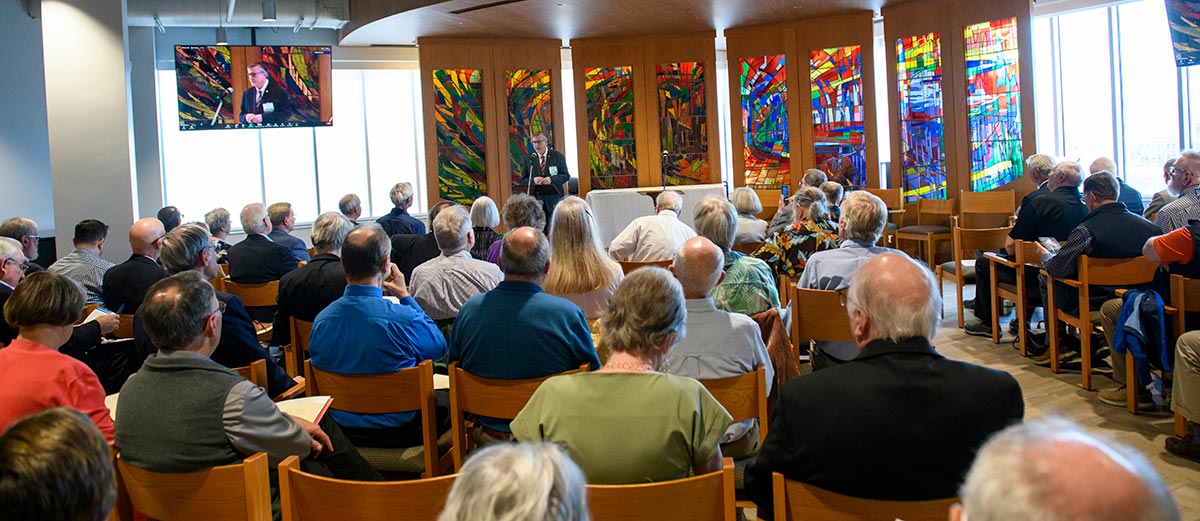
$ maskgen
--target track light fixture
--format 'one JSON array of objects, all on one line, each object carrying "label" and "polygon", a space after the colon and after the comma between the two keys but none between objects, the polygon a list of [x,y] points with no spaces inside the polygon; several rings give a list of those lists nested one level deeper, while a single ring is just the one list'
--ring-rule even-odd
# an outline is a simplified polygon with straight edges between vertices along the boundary
[{"label": "track light fixture", "polygon": [[216,30],[216,45],[228,45],[227,30],[223,27],[217,27]]},{"label": "track light fixture", "polygon": [[273,22],[277,21],[275,0],[262,0],[262,20],[265,22]]}]

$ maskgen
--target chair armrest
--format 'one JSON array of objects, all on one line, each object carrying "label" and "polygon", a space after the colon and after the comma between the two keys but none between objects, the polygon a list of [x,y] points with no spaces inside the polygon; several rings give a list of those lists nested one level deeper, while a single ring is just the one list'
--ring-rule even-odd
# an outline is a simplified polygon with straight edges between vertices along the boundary
[{"label": "chair armrest", "polygon": [[1060,283],[1077,289],[1081,289],[1083,287],[1083,283],[1077,280],[1071,279],[1054,279],[1055,283]]},{"label": "chair armrest", "polygon": [[998,264],[1014,269],[1018,268],[1018,263],[1015,261],[1011,261],[1000,256],[992,252],[987,252],[982,255],[988,259],[992,262]]},{"label": "chair armrest", "polygon": [[293,379],[298,383],[275,398],[274,401],[277,402],[294,398],[304,393],[306,389],[306,383],[303,376],[298,376]]},{"label": "chair armrest", "polygon": [[1124,297],[1128,290],[1128,288],[1116,288],[1114,292],[1115,296],[1120,297]]}]

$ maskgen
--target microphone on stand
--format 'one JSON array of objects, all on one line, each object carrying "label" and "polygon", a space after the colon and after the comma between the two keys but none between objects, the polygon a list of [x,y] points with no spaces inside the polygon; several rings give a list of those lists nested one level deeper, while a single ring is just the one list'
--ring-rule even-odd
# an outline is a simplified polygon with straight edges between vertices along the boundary
[{"label": "microphone on stand", "polygon": [[667,174],[668,154],[668,150],[663,150],[662,155],[662,164],[661,171],[663,191],[666,191],[667,183]]},{"label": "microphone on stand", "polygon": [[533,156],[531,156],[529,163],[529,177],[527,185],[527,195],[533,195],[532,191],[533,169]]},{"label": "microphone on stand", "polygon": [[228,88],[223,90],[219,103],[214,113],[214,115],[210,123],[210,126],[215,126],[221,110],[223,106],[224,96],[226,94],[232,94],[234,88]]}]

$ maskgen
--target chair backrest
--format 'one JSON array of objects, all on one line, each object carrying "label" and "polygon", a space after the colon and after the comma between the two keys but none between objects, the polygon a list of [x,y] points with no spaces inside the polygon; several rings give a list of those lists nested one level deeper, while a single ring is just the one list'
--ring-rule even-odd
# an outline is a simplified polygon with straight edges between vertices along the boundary
[{"label": "chair backrest", "polygon": [[134,509],[150,518],[177,521],[225,520],[270,521],[272,516],[267,457],[266,453],[258,453],[237,464],[227,465],[190,473],[160,473],[140,469],[126,463],[118,457],[116,461],[118,493],[117,511],[121,521],[132,521]]},{"label": "chair backrest", "polygon": [[758,419],[761,444],[765,439],[769,422],[767,416],[767,398],[765,369],[760,366],[754,371],[731,377],[716,379],[705,379],[699,380],[714,398],[722,405],[735,421],[742,421],[750,419]]},{"label": "chair backrest", "polygon": [[849,317],[841,296],[837,291],[796,288],[793,284],[788,290],[791,294],[792,319],[792,339],[794,343],[799,339],[830,341],[854,341]]},{"label": "chair backrest", "polygon": [[222,283],[224,287],[224,291],[238,296],[246,307],[268,307],[277,305],[277,300],[279,281],[277,280],[264,283],[254,284],[242,284],[236,283],[226,278]]},{"label": "chair backrest", "polygon": [[[1012,217],[1016,210],[1017,199],[1014,190],[995,190],[984,192],[977,192],[961,190],[959,200],[959,208],[965,226],[975,228],[987,227],[998,221],[1002,222]],[[988,219],[989,215],[996,218]]]},{"label": "chair backrest", "polygon": [[378,414],[417,411],[421,413],[425,466],[425,477],[435,477],[439,468],[438,438],[435,427],[433,385],[433,366],[430,360],[423,361],[416,367],[385,374],[369,375],[350,375],[328,372],[312,367],[310,360],[304,360],[304,370],[308,396],[326,395],[333,398],[332,408],[352,413],[367,414]]},{"label": "chair backrest", "polygon": [[1153,280],[1159,264],[1149,261],[1145,256],[1115,259],[1090,257],[1082,254],[1078,259],[1079,267],[1079,280],[1089,285],[1120,286],[1128,286],[1148,283]]},{"label": "chair backrest", "polygon": [[941,225],[950,226],[950,217],[955,214],[955,199],[940,200],[936,199],[919,199],[917,203],[917,221],[918,225]]},{"label": "chair backrest", "polygon": [[79,321],[75,324],[82,324],[84,320],[86,320],[89,315],[99,307],[99,304],[92,303],[94,304],[86,304],[83,309]]},{"label": "chair backrest", "polygon": [[1006,240],[1012,228],[1011,226],[995,228],[963,228],[957,225],[959,220],[955,217],[952,240],[954,257],[955,261],[961,265],[962,261],[974,259],[975,250],[996,250],[1004,248]]},{"label": "chair backrest", "polygon": [[736,244],[732,245],[732,250],[743,254],[750,255],[757,251],[765,242],[760,241],[758,242],[753,242]]},{"label": "chair backrest", "polygon": [[1200,279],[1186,278],[1178,274],[1171,274],[1170,279],[1170,305],[1178,309],[1179,316],[1176,316],[1173,322],[1173,330],[1176,337],[1180,336],[1186,332],[1186,322],[1184,314],[1190,312],[1200,312]]},{"label": "chair backrest", "polygon": [[283,521],[391,521],[398,518],[397,513],[403,512],[403,518],[429,520],[437,519],[457,475],[403,481],[368,482],[350,481],[323,477],[301,471],[297,456],[290,456],[279,465],[279,488]]},{"label": "chair backrest", "polygon": [[906,521],[942,521],[946,519],[951,505],[959,500],[954,498],[920,501],[890,501],[856,498],[835,493],[817,487],[786,479],[776,471],[773,475],[774,512],[776,521],[798,520],[815,521],[872,521],[902,519]]},{"label": "chair backrest", "polygon": [[134,338],[134,326],[133,328],[135,314],[120,314],[118,317],[118,326],[111,334],[112,337],[120,339]]},{"label": "chair backrest", "polygon": [[642,262],[636,261],[629,261],[623,260],[619,262],[623,270],[624,274],[628,274],[639,268],[649,266],[656,266],[666,268],[674,261],[671,259],[665,259],[667,260],[651,261],[646,261]]},{"label": "chair backrest", "polygon": [[290,345],[284,347],[284,364],[289,375],[298,375],[303,369],[303,361],[308,353],[313,322],[300,320],[291,315],[289,319]]},{"label": "chair backrest", "polygon": [[736,517],[734,475],[732,458],[724,458],[722,470],[694,477],[657,483],[628,485],[588,485],[589,507],[593,521],[656,521],[667,520],[690,521],[733,521]]},{"label": "chair backrest", "polygon": [[872,188],[864,188],[867,192],[877,196],[883,201],[887,209],[892,210],[896,210],[903,209],[902,192],[899,188],[892,189]]},{"label": "chair backrest", "polygon": [[248,366],[234,368],[242,377],[259,387],[267,388],[266,363],[264,359],[254,361]]}]

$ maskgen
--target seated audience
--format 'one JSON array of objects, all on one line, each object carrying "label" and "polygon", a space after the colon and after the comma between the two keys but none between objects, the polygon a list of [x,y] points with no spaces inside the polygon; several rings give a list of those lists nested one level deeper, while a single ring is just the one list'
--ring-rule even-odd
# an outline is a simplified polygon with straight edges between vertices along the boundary
[{"label": "seated audience", "polygon": [[[184,271],[162,280],[151,287],[140,311],[145,333],[159,349],[122,388],[117,408],[116,445],[121,449],[121,458],[129,465],[157,473],[186,473],[236,463],[258,452],[266,452],[271,469],[293,454],[302,458],[301,467],[307,472],[343,479],[377,481],[383,478],[369,466],[326,413],[318,424],[282,413],[264,390],[211,359],[226,335],[222,332],[224,313],[228,308],[198,272]],[[210,240],[205,236],[196,241],[207,259],[212,251],[203,245]],[[201,231],[200,226],[184,225],[172,232],[190,228]],[[277,489],[275,474],[271,472],[272,488]]]},{"label": "seated audience", "polygon": [[71,337],[74,325],[82,316],[85,296],[77,284],[59,274],[42,272],[30,275],[20,284],[3,306],[5,321],[18,328],[19,334],[8,346],[0,350],[0,431],[29,414],[52,407],[68,406],[85,412],[109,440],[113,440],[113,424],[109,411],[104,402],[105,392],[95,373],[82,362],[59,352],[59,348]]},{"label": "seated audience", "polygon": [[1008,427],[985,443],[975,459],[958,495],[961,502],[951,507],[949,519],[955,521],[1063,520],[1113,520],[1178,521],[1181,517],[1169,490],[1142,454],[1118,442],[1096,436],[1065,420],[1050,418],[1029,421]]},{"label": "seated audience", "polygon": [[590,517],[587,505],[587,483],[579,467],[556,445],[540,443],[536,444],[499,444],[485,447],[473,453],[463,466],[454,483],[438,521],[587,521]]},{"label": "seated audience", "polygon": [[[794,213],[795,201],[798,191],[785,200],[781,194],[780,200],[775,214],[768,225],[766,237],[774,236],[790,226],[795,220]],[[812,187],[819,189],[820,185],[828,181],[827,175],[819,169],[808,169],[803,173],[800,189]]]},{"label": "seated audience", "polygon": [[[510,231],[522,227],[529,227],[541,230],[545,230],[547,217],[543,210],[541,201],[526,194],[518,193],[510,196],[503,206],[502,213],[505,228]],[[491,246],[488,251],[486,260],[498,265],[503,241],[496,241]]]},{"label": "seated audience", "polygon": [[607,307],[609,300],[624,277],[621,265],[608,257],[601,245],[596,223],[586,202],[579,197],[568,196],[556,205],[551,221],[551,248],[555,261],[550,264],[543,287],[547,293],[565,298],[581,308],[592,326],[593,339],[598,331],[593,323]]},{"label": "seated audience", "polygon": [[[850,192],[845,199],[842,216],[838,224],[838,235],[842,240],[840,248],[813,253],[808,262],[796,286],[801,288],[828,290],[843,290],[849,287],[856,272],[868,260],[881,253],[903,253],[896,250],[876,245],[886,225],[888,213],[885,203],[878,197],[868,192],[860,190]],[[844,363],[857,357],[860,349],[854,342],[816,341],[811,360],[814,370]],[[823,311],[819,310],[801,310],[806,313]]]},{"label": "seated audience", "polygon": [[[1169,188],[1166,188],[1154,194],[1149,204],[1143,213],[1143,217],[1149,220],[1154,220],[1158,212],[1166,205],[1174,201],[1178,197],[1172,193]],[[1170,185],[1173,173],[1173,167],[1177,158],[1171,158],[1164,163],[1163,170],[1163,178],[1165,184]]]},{"label": "seated audience", "polygon": [[1189,224],[1193,220],[1200,220],[1200,152],[1192,151],[1184,151],[1177,160],[1171,170],[1171,176],[1167,188],[1171,194],[1176,195],[1177,199],[1163,206],[1156,216],[1155,223],[1159,225],[1163,233],[1168,233]]},{"label": "seated audience", "polygon": [[227,209],[221,208],[217,208],[205,214],[205,222],[212,236],[213,244],[217,251],[218,264],[227,264],[228,260],[228,251],[230,247],[226,240],[231,230],[231,216]]},{"label": "seated audience", "polygon": [[[774,370],[758,325],[746,315],[718,310],[709,294],[726,273],[721,269],[725,258],[720,248],[703,236],[687,240],[676,254],[671,269],[683,289],[687,313],[685,323],[687,334],[673,349],[664,369],[666,373],[698,379],[716,379],[742,375],[764,367],[766,386],[765,393],[769,395],[774,379]],[[748,420],[730,425],[721,441],[722,455],[740,459],[758,451],[760,438],[758,420]],[[727,201],[713,197],[716,201],[728,205]]]},{"label": "seated audience", "polygon": [[475,242],[469,214],[462,206],[454,205],[442,209],[430,225],[440,249],[440,255],[416,267],[413,271],[409,286],[412,296],[430,318],[442,325],[453,322],[463,304],[472,297],[495,288],[503,276],[499,268],[494,264],[472,258],[470,251]]},{"label": "seated audience", "polygon": [[0,509],[5,519],[56,521],[103,521],[108,520],[117,496],[111,453],[104,437],[84,414],[67,407],[55,407],[28,416],[13,424],[0,438]]},{"label": "seated audience", "polygon": [[1055,165],[1053,159],[1044,154],[1035,154],[1028,157],[1025,161],[1026,175],[1038,187],[1024,196],[1018,209],[1025,206],[1034,199],[1050,193],[1050,189],[1048,185],[1049,176]]},{"label": "seated audience", "polygon": [[268,209],[268,214],[272,228],[268,236],[275,243],[287,246],[297,262],[302,261],[306,262],[311,259],[304,241],[290,234],[295,228],[295,215],[290,203],[280,202],[271,205]]},{"label": "seated audience", "polygon": [[990,435],[1023,418],[1024,410],[1021,388],[1009,373],[943,358],[930,344],[942,313],[942,296],[930,271],[904,254],[882,253],[863,263],[850,285],[846,300],[854,337],[862,352],[848,363],[792,379],[784,384],[764,446],[746,472],[746,489],[764,520],[772,516],[772,472],[843,495],[881,500],[922,500],[954,497],[979,445]]},{"label": "seated audience", "polygon": [[1140,215],[1144,212],[1144,204],[1140,192],[1130,186],[1121,178],[1117,176],[1117,171],[1115,162],[1111,159],[1106,157],[1100,157],[1093,161],[1089,167],[1089,176],[1102,172],[1107,172],[1115,178],[1119,184],[1119,196],[1118,201],[1125,205],[1126,209],[1130,212],[1135,214]]},{"label": "seated audience", "polygon": [[609,255],[617,260],[627,260],[639,262],[656,261],[671,259],[677,249],[687,240],[696,236],[695,232],[678,218],[682,210],[682,195],[673,191],[663,191],[656,199],[656,215],[639,217],[635,219],[613,239],[609,247]]},{"label": "seated audience", "polygon": [[358,225],[358,220],[362,214],[362,206],[360,198],[354,193],[344,195],[340,200],[338,204],[340,213],[349,220],[354,225]]},{"label": "seated audience", "polygon": [[840,206],[843,199],[844,188],[842,184],[832,181],[823,182],[819,187],[826,198],[831,221],[837,222],[840,220],[841,210]]},{"label": "seated audience", "polygon": [[133,253],[128,260],[109,269],[104,275],[101,290],[104,307],[116,313],[133,315],[141,303],[147,289],[153,284],[168,275],[157,263],[161,249],[161,241],[165,236],[164,226],[155,218],[144,218],[134,223],[129,232],[129,241]]},{"label": "seated audience", "polygon": [[39,238],[37,223],[30,219],[19,217],[13,217],[0,224],[0,237],[6,237],[11,238],[19,242],[28,265],[28,274],[43,270],[42,266],[33,263],[38,257],[38,250]]},{"label": "seated audience", "polygon": [[[214,362],[228,368],[244,367],[259,359],[266,361],[268,382],[267,393],[273,397],[283,393],[296,384],[258,342],[254,326],[240,298],[231,294],[217,291],[216,296],[222,305],[221,321],[223,325],[219,330],[218,342],[211,357]],[[205,227],[197,223],[189,223],[180,226],[168,233],[162,242],[161,263],[170,275],[193,271],[206,281],[217,277],[215,250]],[[143,359],[158,350],[153,337],[149,335],[144,325],[143,311],[140,307],[134,319],[134,342],[139,356]]]},{"label": "seated audience", "polygon": [[[550,244],[540,230],[523,227],[509,232],[505,237],[501,259],[505,279],[493,290],[473,297],[463,305],[451,336],[449,361],[458,361],[464,370],[476,376],[497,379],[531,379],[575,369],[586,363],[592,370],[600,367],[584,313],[578,306],[564,299],[543,293],[541,286],[546,276],[550,258]],[[483,434],[493,438],[508,438],[510,433],[508,420],[480,418]]]},{"label": "seated audience", "polygon": [[493,229],[500,224],[500,217],[495,202],[487,196],[481,196],[474,201],[471,206],[470,214],[475,240],[470,253],[472,257],[478,260],[486,260],[487,254],[492,244],[502,239],[502,235]]},{"label": "seated audience", "polygon": [[754,215],[763,212],[762,204],[755,190],[748,187],[741,187],[734,190],[732,194],[732,202],[737,212],[738,220],[737,233],[734,243],[739,244],[761,242],[767,238],[767,222]]},{"label": "seated audience", "polygon": [[768,238],[765,244],[753,255],[767,263],[776,275],[798,278],[804,270],[808,257],[819,251],[838,248],[837,222],[830,221],[824,195],[818,188],[805,187],[796,194],[793,213],[795,220],[791,226]]},{"label": "seated audience", "polygon": [[66,277],[80,284],[86,292],[88,304],[102,304],[101,289],[104,274],[115,265],[101,257],[109,227],[98,220],[88,219],[78,223],[75,228],[75,233],[73,238],[74,250],[49,266],[48,270]]},{"label": "seated audience", "polygon": [[307,264],[285,275],[280,280],[271,345],[281,346],[291,343],[290,318],[312,322],[320,312],[343,295],[347,282],[341,259],[341,251],[346,237],[352,228],[352,223],[339,212],[328,212],[319,216],[312,226],[311,237],[316,253]]},{"label": "seated audience", "polygon": [[[434,323],[409,295],[403,276],[389,260],[389,239],[381,228],[373,224],[357,226],[347,235],[342,250],[342,264],[346,274],[347,284],[342,297],[332,303],[317,315],[310,338],[311,366],[324,371],[342,374],[385,374],[417,366],[421,361],[442,359],[446,353],[446,341]],[[420,419],[414,411],[385,414],[358,414],[337,409],[338,404],[333,402],[330,414],[351,441],[360,446],[395,448],[420,445],[423,440]],[[438,414],[439,433],[449,429],[448,414]],[[448,395],[438,392],[439,408],[448,410]],[[384,290],[399,299],[396,303],[384,299]]]},{"label": "seated audience", "polygon": [[179,226],[182,223],[183,215],[176,206],[166,206],[159,210],[156,217],[159,221],[163,223],[165,231],[168,232]]},{"label": "seated audience", "polygon": [[229,262],[229,279],[238,284],[258,284],[278,280],[284,275],[297,268],[297,261],[288,247],[273,241],[267,234],[271,229],[271,224],[266,210],[261,203],[252,203],[243,208],[240,217],[246,236],[242,241],[230,247],[228,256]]},{"label": "seated audience", "polygon": [[414,202],[414,190],[412,184],[407,182],[401,182],[393,186],[389,193],[390,199],[394,207],[388,214],[378,218],[376,222],[389,237],[402,234],[415,235],[421,235],[426,233],[426,228],[424,223],[408,214],[408,210]]},{"label": "seated audience", "polygon": [[694,209],[694,225],[698,235],[708,239],[723,251],[723,263],[724,275],[709,296],[718,310],[753,315],[781,306],[779,296],[773,273],[768,265],[760,259],[732,250],[732,246],[740,224],[735,217],[733,205],[720,197],[710,196],[701,201]]},{"label": "seated audience", "polygon": [[[403,234],[391,236],[391,261],[396,265],[407,280],[411,280],[413,270],[419,265],[440,255],[440,251],[432,226],[428,234]],[[431,223],[435,220],[439,212],[454,203],[446,201],[439,201],[430,208],[428,216]]]},{"label": "seated audience", "polygon": [[601,321],[603,342],[614,354],[599,371],[552,377],[543,383],[511,424],[513,434],[520,441],[542,441],[565,445],[572,459],[578,463],[591,484],[640,483],[671,480],[715,471],[721,469],[720,441],[733,419],[700,383],[690,378],[660,373],[675,344],[683,338],[686,313],[682,288],[665,269],[647,266],[629,274],[618,289]]}]

